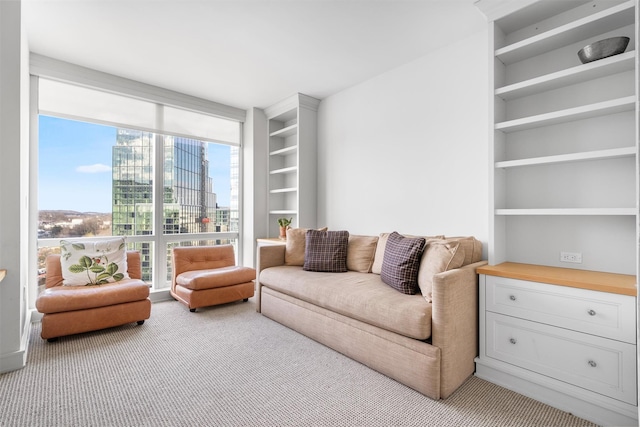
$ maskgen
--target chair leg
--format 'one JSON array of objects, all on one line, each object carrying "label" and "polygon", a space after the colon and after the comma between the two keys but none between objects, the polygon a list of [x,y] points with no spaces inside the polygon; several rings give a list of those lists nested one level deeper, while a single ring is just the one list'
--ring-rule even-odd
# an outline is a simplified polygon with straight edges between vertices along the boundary
[{"label": "chair leg", "polygon": [[248,302],[248,300],[250,299],[247,298],[243,299],[243,302]]},{"label": "chair leg", "polygon": [[56,337],[52,338],[48,338],[47,341],[48,342],[50,343],[58,341],[58,338],[60,337]]},{"label": "chair leg", "polygon": [[190,308],[191,309],[189,309],[191,313],[192,311],[192,313],[196,311],[196,308]]},{"label": "chair leg", "polygon": [[145,322],[145,320],[139,320],[141,321],[137,321],[138,326],[139,325],[143,325]]}]

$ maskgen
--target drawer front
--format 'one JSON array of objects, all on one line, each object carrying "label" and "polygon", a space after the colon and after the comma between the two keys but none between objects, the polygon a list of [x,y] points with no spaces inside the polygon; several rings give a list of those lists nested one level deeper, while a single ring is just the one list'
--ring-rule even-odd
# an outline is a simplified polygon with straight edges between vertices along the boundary
[{"label": "drawer front", "polygon": [[487,337],[486,352],[488,356],[535,372],[580,387],[635,405],[637,400],[636,383],[636,346],[626,343],[571,331],[503,315],[487,312],[486,317],[487,326],[486,331]]},{"label": "drawer front", "polygon": [[636,297],[540,283],[492,276],[486,276],[486,310],[535,321],[613,339],[624,341],[632,344],[636,344]]}]

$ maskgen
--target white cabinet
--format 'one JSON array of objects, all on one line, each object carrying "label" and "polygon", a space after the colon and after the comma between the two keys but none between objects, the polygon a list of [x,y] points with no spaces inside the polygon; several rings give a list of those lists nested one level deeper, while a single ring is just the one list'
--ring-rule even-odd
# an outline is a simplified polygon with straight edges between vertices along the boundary
[{"label": "white cabinet", "polygon": [[269,167],[268,184],[269,191],[268,204],[269,213],[268,218],[269,236],[274,237],[279,235],[277,219],[281,217],[292,218],[292,227],[316,227],[316,192],[317,150],[316,145],[317,121],[316,117],[319,100],[302,94],[296,94],[264,110],[268,120]]},{"label": "white cabinet", "polygon": [[[497,266],[480,267],[480,353],[476,361],[476,376],[499,384],[596,423],[607,425],[637,425],[637,369],[635,276],[511,263],[504,263]],[[603,292],[600,287],[615,292]]]},{"label": "white cabinet", "polygon": [[[490,75],[493,80],[490,96],[490,192],[491,216],[489,250],[489,263],[516,262],[636,275],[638,260],[636,224],[638,211],[637,178],[638,124],[637,79],[637,0],[550,1],[500,2],[481,0],[478,4],[481,10],[487,3],[495,7],[486,11],[490,21]],[[577,52],[586,45],[612,36],[628,36],[630,41],[625,53],[585,64],[580,63]],[[560,251],[583,253],[583,264],[568,264],[560,262]]]}]

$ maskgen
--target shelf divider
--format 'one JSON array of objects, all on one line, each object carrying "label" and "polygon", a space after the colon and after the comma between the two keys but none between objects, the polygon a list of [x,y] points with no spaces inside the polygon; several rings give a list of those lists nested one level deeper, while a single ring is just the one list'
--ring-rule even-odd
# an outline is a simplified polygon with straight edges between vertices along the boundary
[{"label": "shelf divider", "polygon": [[636,208],[550,208],[546,209],[496,209],[494,214],[502,216],[634,216],[638,213]]},{"label": "shelf divider", "polygon": [[549,164],[554,164],[575,162],[592,160],[613,159],[627,157],[632,157],[636,155],[636,147],[626,147],[622,148],[575,153],[542,157],[530,158],[516,160],[500,161],[495,163],[495,168],[508,168],[529,166]]},{"label": "shelf divider", "polygon": [[571,85],[594,79],[627,71],[633,70],[635,61],[636,51],[630,51],[625,53],[589,63],[580,65],[552,73],[505,86],[495,89],[495,95],[505,100],[510,100],[554,89],[568,85]]},{"label": "shelf divider", "polygon": [[552,112],[501,122],[495,124],[495,129],[508,133],[531,129],[544,126],[584,119],[592,117],[607,115],[635,109],[635,96],[627,96],[629,97],[620,98]]},{"label": "shelf divider", "polygon": [[279,130],[275,131],[271,133],[270,134],[271,137],[286,137],[295,135],[297,132],[298,125],[296,123]]}]

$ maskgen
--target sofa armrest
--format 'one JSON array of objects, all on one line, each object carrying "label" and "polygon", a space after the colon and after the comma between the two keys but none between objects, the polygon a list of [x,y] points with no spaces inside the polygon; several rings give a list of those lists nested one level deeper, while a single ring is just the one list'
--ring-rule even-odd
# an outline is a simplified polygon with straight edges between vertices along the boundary
[{"label": "sofa armrest", "polygon": [[435,275],[433,281],[432,330],[432,344],[441,349],[441,398],[447,398],[475,369],[474,359],[477,355],[478,349],[478,277],[476,269],[488,263],[485,260]]},{"label": "sofa armrest", "polygon": [[286,245],[269,245],[257,245],[257,267],[255,284],[256,288],[256,311],[261,313],[261,290],[260,275],[261,271],[267,268],[277,266],[284,265],[285,261],[285,253]]}]

